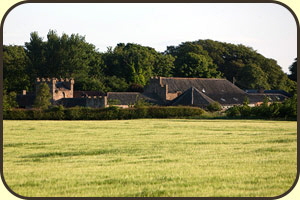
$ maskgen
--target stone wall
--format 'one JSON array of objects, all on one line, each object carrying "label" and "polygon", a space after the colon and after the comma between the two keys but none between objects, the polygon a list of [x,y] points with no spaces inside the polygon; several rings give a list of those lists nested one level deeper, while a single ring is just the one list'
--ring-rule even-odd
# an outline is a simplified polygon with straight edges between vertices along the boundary
[{"label": "stone wall", "polygon": [[99,108],[103,108],[107,107],[107,97],[105,96],[95,96],[91,97],[75,98],[63,98],[56,101],[55,100],[55,105],[62,105],[67,108],[79,106],[80,107],[84,107]]},{"label": "stone wall", "polygon": [[50,93],[52,96],[52,102],[56,101],[63,98],[73,98],[74,82],[74,80],[72,79],[66,79],[48,78],[37,78],[35,83],[36,85],[36,93],[38,89],[40,84],[43,83],[49,84],[48,85],[50,89]]},{"label": "stone wall", "polygon": [[150,83],[145,87],[144,92],[145,93],[152,93],[156,94],[164,101],[166,101],[168,92],[168,85],[163,85],[162,82],[162,78],[160,77],[151,77],[150,79]]},{"label": "stone wall", "polygon": [[104,108],[108,106],[107,103],[107,96],[92,96],[94,97],[90,97],[86,98],[86,105],[85,105],[86,107],[99,108]]},{"label": "stone wall", "polygon": [[167,93],[166,97],[166,101],[167,99],[169,101],[174,99],[178,97],[181,93],[177,93],[179,92],[175,93]]}]

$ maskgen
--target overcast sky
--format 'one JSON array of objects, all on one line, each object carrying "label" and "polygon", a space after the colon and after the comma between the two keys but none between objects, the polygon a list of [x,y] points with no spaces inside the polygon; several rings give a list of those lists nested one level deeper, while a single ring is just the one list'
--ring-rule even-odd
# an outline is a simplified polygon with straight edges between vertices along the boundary
[{"label": "overcast sky", "polygon": [[27,3],[14,8],[8,15],[4,24],[4,44],[24,45],[24,43],[30,41],[30,33],[36,31],[45,39],[49,30],[56,30],[59,35],[63,33],[70,35],[76,33],[85,37],[87,42],[94,44],[100,52],[105,52],[109,46],[115,47],[117,43],[136,43],[141,45],[153,47],[158,51],[165,51],[167,46],[174,45],[178,45],[182,42],[203,39],[209,39],[236,44],[243,44],[252,48],[266,57],[275,59],[282,68],[284,72],[289,73],[288,68],[297,56],[297,30],[296,23],[291,13],[284,7],[278,4],[264,3],[251,4],[241,3],[224,4],[216,3],[176,3],[160,3],[156,4],[140,3],[123,4],[119,3],[67,4]]}]

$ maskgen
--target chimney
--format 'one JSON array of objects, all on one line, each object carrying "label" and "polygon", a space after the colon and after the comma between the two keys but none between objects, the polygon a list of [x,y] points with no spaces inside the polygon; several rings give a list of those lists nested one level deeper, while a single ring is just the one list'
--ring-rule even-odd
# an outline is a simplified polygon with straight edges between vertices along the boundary
[{"label": "chimney", "polygon": [[235,85],[236,80],[234,76],[233,79],[233,84]]}]

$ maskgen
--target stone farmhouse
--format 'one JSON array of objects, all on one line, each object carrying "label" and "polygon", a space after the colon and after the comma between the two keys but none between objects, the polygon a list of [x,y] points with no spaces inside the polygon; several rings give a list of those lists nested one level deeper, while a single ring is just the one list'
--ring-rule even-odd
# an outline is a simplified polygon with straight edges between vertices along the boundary
[{"label": "stone farmhouse", "polygon": [[[225,79],[207,78],[188,78],[166,77],[152,77],[149,82],[149,84],[145,86],[143,93],[135,92],[107,92],[106,94],[96,91],[74,91],[74,85],[75,81],[72,79],[64,79],[48,78],[36,79],[36,91],[40,83],[48,83],[52,97],[51,101],[53,105],[62,105],[65,107],[73,107],[77,106],[86,107],[99,108],[109,106],[112,101],[114,105],[125,108],[134,105],[139,99],[154,105],[169,106],[177,106],[181,105],[186,106],[194,106],[204,108],[213,102],[219,102],[224,109],[237,105],[241,105],[247,96],[249,100],[249,106],[260,105],[267,96],[270,102],[280,102],[291,96],[287,93],[280,90],[251,90],[245,91],[237,87],[237,86]],[[27,93],[23,90],[23,94],[17,96],[17,100],[20,106],[24,108],[28,108],[32,107],[36,93]]]}]

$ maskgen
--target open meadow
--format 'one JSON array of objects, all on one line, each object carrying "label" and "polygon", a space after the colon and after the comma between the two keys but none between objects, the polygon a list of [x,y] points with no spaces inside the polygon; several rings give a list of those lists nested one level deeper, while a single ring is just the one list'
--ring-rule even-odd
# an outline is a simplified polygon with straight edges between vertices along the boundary
[{"label": "open meadow", "polygon": [[3,170],[5,181],[12,190],[20,195],[30,197],[51,196],[106,196],[138,197],[167,196],[240,196],[273,197],[284,193],[291,187],[296,177],[297,169],[297,122],[285,121],[239,120],[206,120],[184,119],[139,119],[135,120],[79,121],[4,121],[3,136],[4,141],[3,158]]}]

